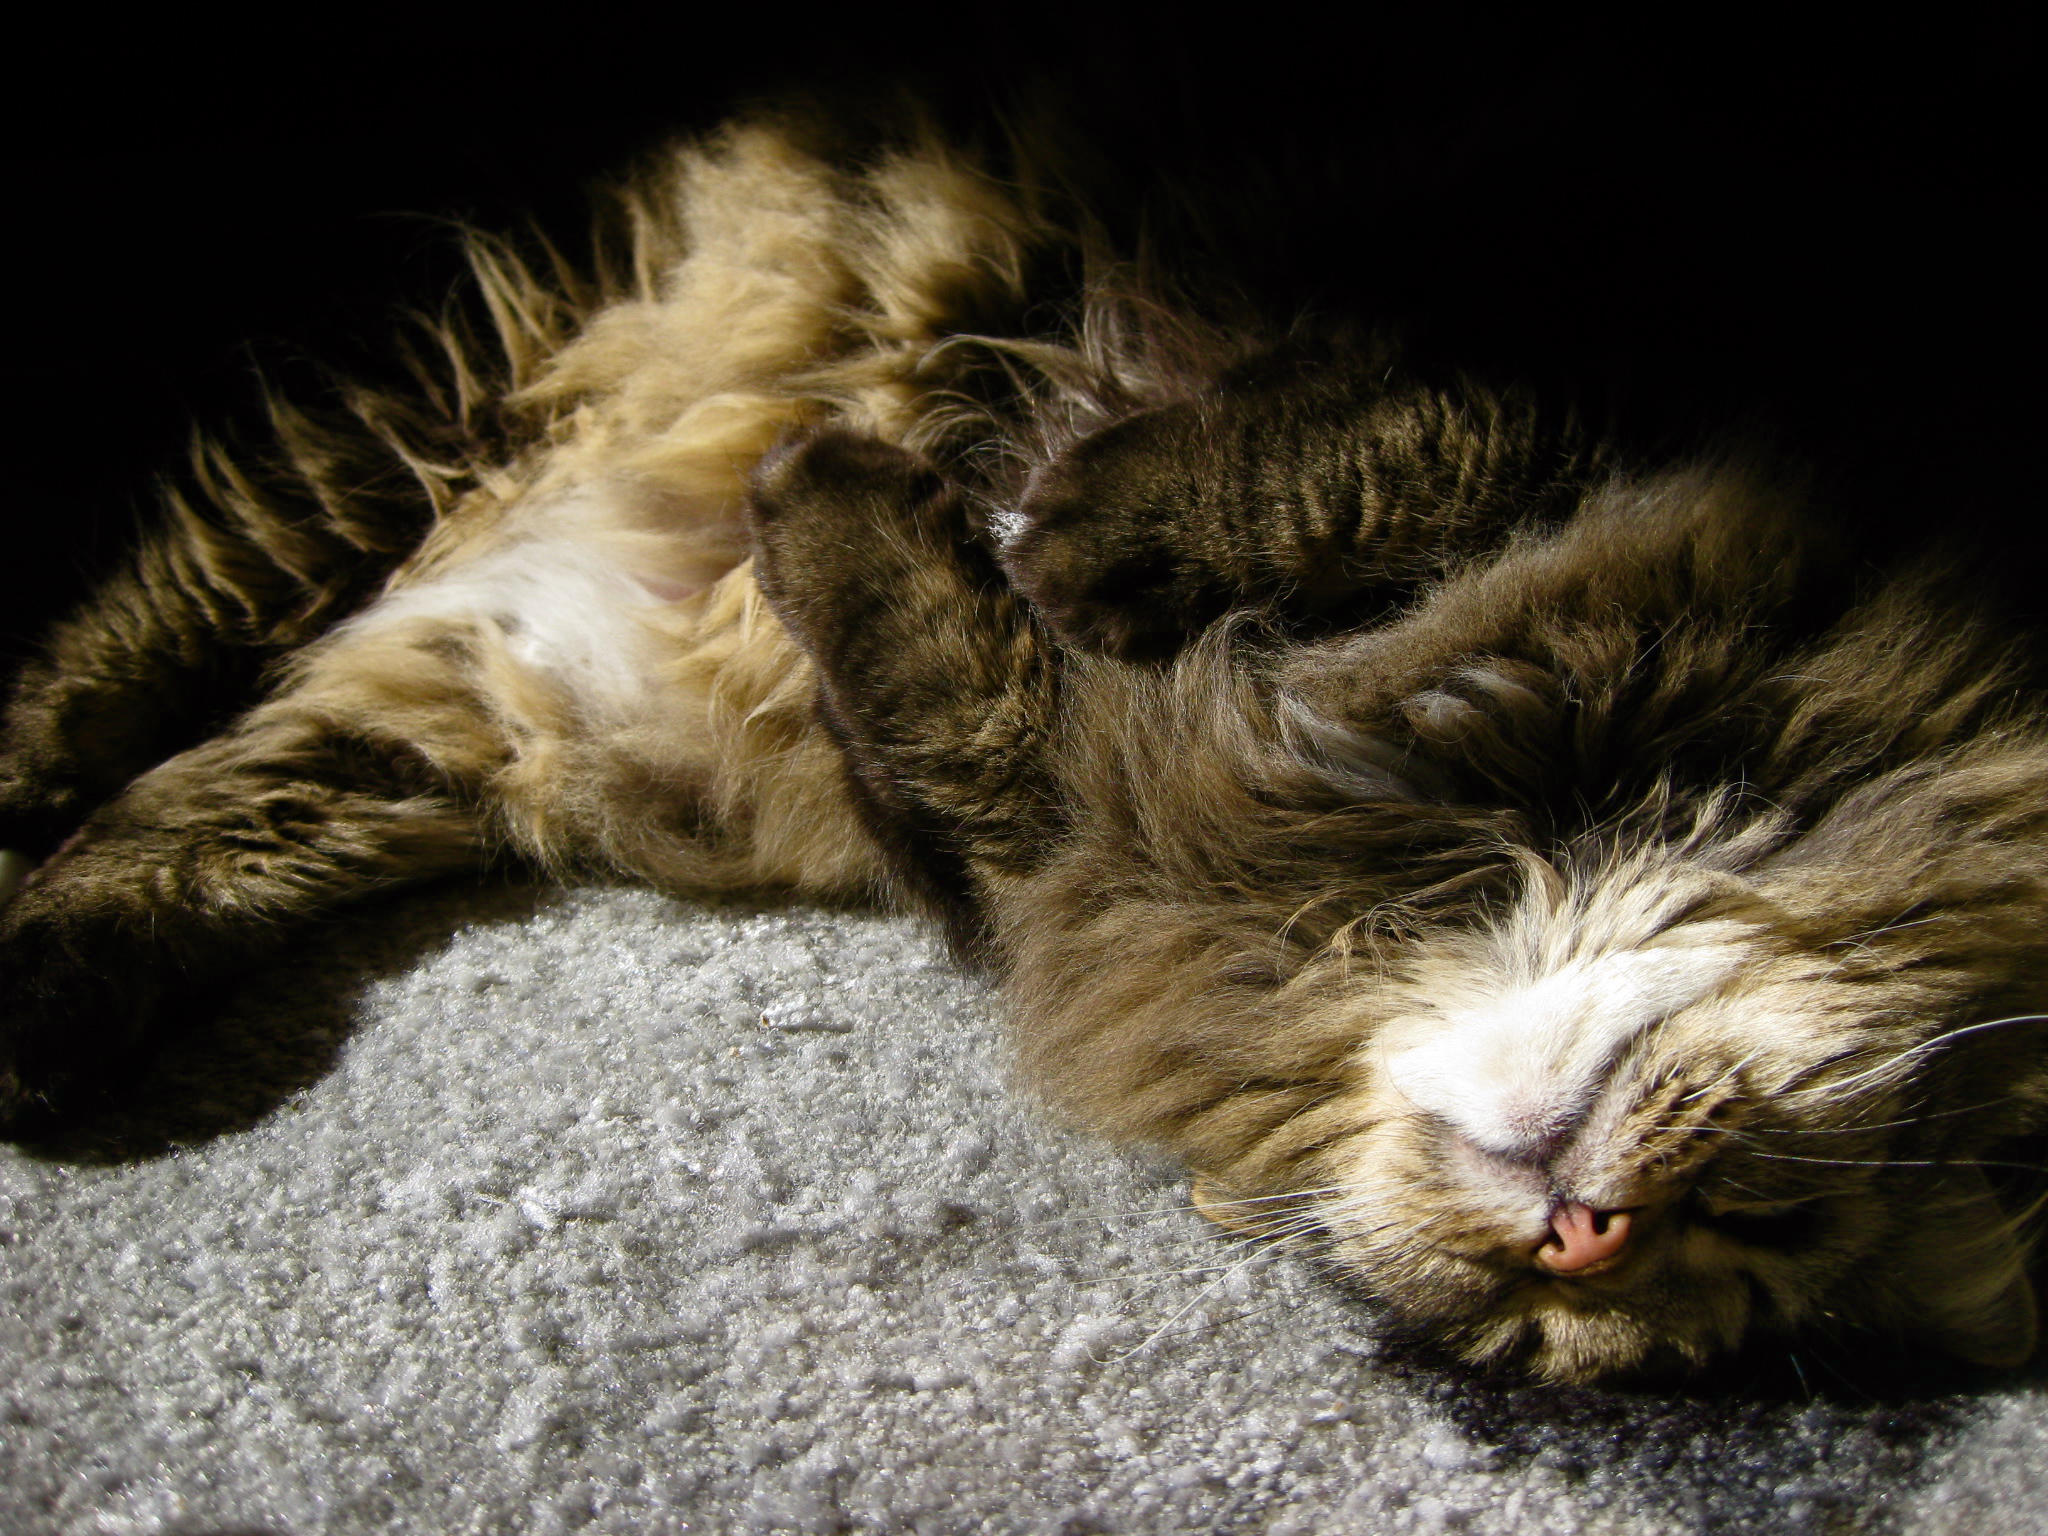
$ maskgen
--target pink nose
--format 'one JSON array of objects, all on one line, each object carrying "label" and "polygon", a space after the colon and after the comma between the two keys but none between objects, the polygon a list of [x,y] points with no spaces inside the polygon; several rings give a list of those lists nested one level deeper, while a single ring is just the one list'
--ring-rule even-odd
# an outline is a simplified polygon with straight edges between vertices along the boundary
[{"label": "pink nose", "polygon": [[1583,1203],[1573,1202],[1560,1209],[1551,1220],[1554,1241],[1544,1244],[1535,1254],[1537,1264],[1555,1273],[1566,1274],[1581,1271],[1619,1254],[1626,1245],[1632,1218],[1628,1211],[1597,1212]]}]

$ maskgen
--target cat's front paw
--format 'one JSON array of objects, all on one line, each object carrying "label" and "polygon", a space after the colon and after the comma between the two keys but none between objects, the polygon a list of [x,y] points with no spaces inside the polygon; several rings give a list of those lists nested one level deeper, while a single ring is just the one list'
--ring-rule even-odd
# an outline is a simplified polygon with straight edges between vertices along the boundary
[{"label": "cat's front paw", "polygon": [[1002,563],[1010,582],[1064,645],[1128,659],[1157,659],[1173,654],[1217,605],[1191,603],[1183,575],[1168,552],[1136,542],[1084,516],[1076,519],[1030,521],[1004,548]]},{"label": "cat's front paw", "polygon": [[1122,422],[1080,443],[1033,475],[1011,517],[1000,560],[1011,583],[1061,641],[1068,646],[1134,659],[1168,656],[1233,603],[1204,552],[1186,484],[1186,457],[1173,433],[1181,424],[1156,413]]},{"label": "cat's front paw", "polygon": [[887,531],[893,525],[928,533],[945,531],[957,519],[946,480],[930,462],[912,451],[872,436],[837,427],[824,427],[785,441],[758,462],[750,483],[749,519],[759,545],[772,555],[793,542],[813,536],[842,541]]},{"label": "cat's front paw", "polygon": [[762,459],[754,474],[748,503],[757,581],[784,622],[808,642],[821,641],[872,597],[889,598],[928,555],[919,552],[951,547],[967,534],[958,491],[922,457],[882,440],[838,428],[826,428],[787,443]]}]

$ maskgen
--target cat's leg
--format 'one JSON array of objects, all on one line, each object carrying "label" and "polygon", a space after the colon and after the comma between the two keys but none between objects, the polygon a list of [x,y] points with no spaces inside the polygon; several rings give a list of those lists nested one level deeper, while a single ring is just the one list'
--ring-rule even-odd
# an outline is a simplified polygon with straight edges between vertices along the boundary
[{"label": "cat's leg", "polygon": [[1701,468],[1604,488],[1561,531],[1514,541],[1492,561],[1474,562],[1392,623],[1289,651],[1277,681],[1304,742],[1329,761],[1374,763],[1445,801],[1502,805],[1570,826],[1590,817],[1594,792],[1607,796],[1601,813],[1614,815],[1678,773],[1739,771],[1761,789],[1770,723],[1794,704],[1801,625],[1821,623],[1836,595],[1812,518],[1792,494],[1741,472]]},{"label": "cat's leg", "polygon": [[841,743],[875,829],[898,854],[901,868],[956,917],[989,873],[1027,870],[1057,833],[1058,807],[1045,750],[1053,722],[1056,682],[1050,649],[988,553],[970,531],[959,491],[911,452],[870,438],[829,430],[769,458],[756,478],[752,507],[759,579],[770,602],[819,671],[822,711]]},{"label": "cat's leg", "polygon": [[475,787],[493,751],[484,720],[457,695],[458,667],[422,650],[409,670],[390,657],[350,656],[345,644],[319,653],[296,680],[225,734],[156,765],[95,811],[0,911],[0,1124],[70,1101],[130,1064],[140,1041],[167,1009],[289,940],[304,923],[364,895],[477,865],[489,845]]},{"label": "cat's leg", "polygon": [[238,465],[216,450],[202,452],[191,491],[170,494],[160,523],[78,611],[59,624],[13,685],[0,726],[0,847],[30,863],[47,856],[92,812],[142,772],[203,739],[255,700],[265,668],[317,636],[366,598],[425,533],[435,514],[431,496],[366,420],[320,423],[279,407],[274,463],[262,468]]},{"label": "cat's leg", "polygon": [[1065,643],[1127,656],[1164,655],[1228,609],[1255,607],[1283,620],[1328,619],[1349,624],[1402,603],[1460,563],[1498,547],[1515,528],[1564,518],[1598,469],[1603,452],[1571,415],[1467,385],[1443,389],[1321,364],[1283,368],[1270,359],[1263,369],[1188,400],[1125,418],[1074,443],[1032,475],[1002,556],[1005,568]]}]

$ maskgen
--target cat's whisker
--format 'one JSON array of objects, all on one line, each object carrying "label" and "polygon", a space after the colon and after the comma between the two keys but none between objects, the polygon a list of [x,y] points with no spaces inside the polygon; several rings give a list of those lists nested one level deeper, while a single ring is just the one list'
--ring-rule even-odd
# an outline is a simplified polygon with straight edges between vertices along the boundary
[{"label": "cat's whisker", "polygon": [[1116,1274],[1096,1283],[1123,1286],[1135,1286],[1145,1282],[1179,1278],[1196,1275],[1212,1274],[1232,1268],[1237,1261],[1232,1259],[1214,1264]]},{"label": "cat's whisker", "polygon": [[1200,1214],[1204,1207],[1215,1208],[1262,1204],[1299,1200],[1342,1191],[1346,1186],[1332,1185],[1277,1194],[1224,1200],[1209,1200],[1200,1205],[1189,1203],[1165,1207],[1063,1217],[1048,1218],[1028,1224],[1033,1227],[1143,1218],[1187,1213]]},{"label": "cat's whisker", "polygon": [[1230,1245],[1263,1240],[1275,1234],[1314,1226],[1314,1218],[1303,1214],[1292,1214],[1281,1219],[1262,1222],[1249,1222],[1235,1228],[1219,1228],[1212,1225],[1204,1240],[1211,1245]]},{"label": "cat's whisker", "polygon": [[1307,1188],[1268,1195],[1222,1200],[1211,1200],[1204,1203],[1213,1206],[1231,1206],[1296,1200],[1324,1194],[1335,1193],[1349,1189],[1348,1185],[1334,1184],[1325,1186]]},{"label": "cat's whisker", "polygon": [[1771,1205],[1783,1203],[1739,1181],[1724,1175],[1722,1181],[1731,1187],[1745,1194],[1754,1196],[1760,1205]]},{"label": "cat's whisker", "polygon": [[1335,1199],[1319,1203],[1314,1212],[1319,1219],[1326,1220],[1336,1217],[1348,1216],[1367,1207],[1371,1200],[1363,1192],[1353,1191],[1344,1194]]},{"label": "cat's whisker", "polygon": [[1104,1360],[1091,1356],[1099,1366],[1119,1364],[1148,1349],[1169,1331],[1184,1317],[1239,1272],[1269,1255],[1273,1250],[1269,1248],[1262,1248],[1233,1264],[1180,1307],[1138,1344],[1123,1353]]},{"label": "cat's whisker", "polygon": [[1723,1070],[1721,1074],[1722,1080],[1729,1082],[1739,1093],[1744,1073],[1752,1064],[1768,1055],[1768,1047],[1760,1043],[1738,1060]]},{"label": "cat's whisker", "polygon": [[1803,1127],[1755,1125],[1738,1127],[1701,1126],[1696,1129],[1738,1136],[1797,1135],[1849,1135],[1921,1124],[1931,1120],[1978,1113],[1988,1109],[1995,1109],[2010,1101],[2008,1097],[1973,1105],[1884,1121],[1832,1127],[1826,1126]]},{"label": "cat's whisker", "polygon": [[1987,1030],[2020,1024],[2048,1022],[2048,1014],[2023,1014],[1979,1023],[1950,1030],[1902,1050],[1860,1073],[1846,1079],[1815,1084],[1808,1088],[1791,1090],[1799,1096],[1821,1095],[1835,1097],[1851,1092],[1865,1080],[1884,1076],[1913,1057],[1954,1040]]},{"label": "cat's whisker", "polygon": [[1322,1222],[1302,1222],[1268,1232],[1252,1233],[1221,1239],[1218,1245],[1226,1251],[1234,1251],[1250,1246],[1275,1244],[1295,1241],[1312,1236],[1322,1228]]},{"label": "cat's whisker", "polygon": [[[1297,1214],[1265,1230],[1242,1233],[1197,1233],[1196,1238],[1210,1254],[1220,1250],[1224,1253],[1301,1243],[1318,1236],[1324,1224],[1312,1214]],[[1218,1267],[1193,1264],[1177,1270],[1151,1270],[1117,1279],[1161,1278],[1178,1274],[1203,1274]]]},{"label": "cat's whisker", "polygon": [[1382,1222],[1363,1227],[1348,1227],[1340,1232],[1336,1223],[1345,1219],[1347,1213],[1332,1211],[1318,1225],[1329,1233],[1331,1237],[1347,1240],[1366,1239],[1387,1231],[1400,1229],[1406,1224],[1396,1221]]},{"label": "cat's whisker", "polygon": [[[1847,949],[1856,954],[1868,952],[1871,948],[1872,941],[1885,935],[1938,920],[1930,917],[1891,923],[1834,941],[1826,947]],[[1838,973],[1846,966],[1848,957],[1846,956],[1835,963],[1831,974]]]},{"label": "cat's whisker", "polygon": [[1870,940],[1895,932],[1937,921],[1933,916],[1921,918],[1896,921],[1849,936],[1835,942],[1841,944],[1862,946]]},{"label": "cat's whisker", "polygon": [[1262,1231],[1221,1236],[1217,1241],[1228,1252],[1255,1245],[1297,1242],[1315,1236],[1324,1229],[1320,1219],[1305,1217]]},{"label": "cat's whisker", "polygon": [[2048,1174],[2048,1165],[1971,1158],[1957,1159],[1913,1159],[1891,1158],[1861,1159],[1827,1158],[1752,1150],[1742,1155],[1764,1160],[1797,1162],[1837,1166],[1996,1168]]},{"label": "cat's whisker", "polygon": [[1813,1402],[1815,1396],[1799,1358],[1798,1352],[1788,1351],[1787,1357],[1799,1381],[1808,1403]]}]

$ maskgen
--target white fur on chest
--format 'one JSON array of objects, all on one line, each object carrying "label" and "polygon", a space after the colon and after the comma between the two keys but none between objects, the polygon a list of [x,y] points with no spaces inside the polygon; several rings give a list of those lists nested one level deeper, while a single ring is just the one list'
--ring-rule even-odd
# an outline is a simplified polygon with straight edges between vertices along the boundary
[{"label": "white fur on chest", "polygon": [[468,621],[498,634],[507,653],[527,669],[560,684],[577,698],[618,707],[636,702],[647,690],[647,636],[639,619],[660,601],[651,590],[603,551],[567,538],[541,538],[491,552],[455,573],[394,594],[369,615],[371,624],[430,618]]}]

